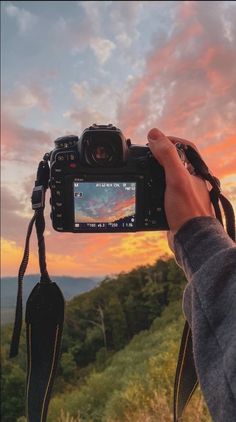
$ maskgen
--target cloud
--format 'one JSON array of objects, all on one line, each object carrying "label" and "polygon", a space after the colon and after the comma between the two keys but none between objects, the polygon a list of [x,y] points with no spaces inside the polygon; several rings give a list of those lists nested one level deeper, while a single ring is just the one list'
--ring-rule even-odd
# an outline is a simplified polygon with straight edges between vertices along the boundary
[{"label": "cloud", "polygon": [[72,88],[72,92],[76,99],[80,101],[88,96],[89,89],[89,85],[87,81],[82,81],[80,84],[76,83],[73,84]]},{"label": "cloud", "polygon": [[[235,172],[232,158],[234,141],[228,139],[235,139],[236,119],[236,60],[234,44],[225,35],[225,20],[231,25],[235,15],[235,5],[228,4],[228,8],[222,10],[222,2],[216,2],[213,11],[211,2],[179,2],[175,11],[176,23],[168,38],[158,43],[154,38],[154,44],[146,59],[146,63],[142,76],[135,81],[127,99],[119,103],[118,114],[119,126],[123,129],[125,134],[136,142],[144,143],[148,130],[154,126],[160,127],[166,134],[178,136],[195,141],[203,151],[213,167],[223,175]],[[235,39],[235,33],[232,29],[230,37]],[[212,153],[207,149],[212,144]]]},{"label": "cloud", "polygon": [[224,13],[221,14],[222,22],[224,29],[224,36],[232,43],[235,41],[236,37],[235,18],[236,20],[236,2],[230,1],[224,1],[221,3],[222,11]]},{"label": "cloud", "polygon": [[[94,18],[92,21],[92,15],[87,15],[86,20],[82,21],[78,28],[77,22],[71,19],[66,21],[63,17],[60,17],[54,30],[57,37],[60,41],[61,45],[68,46],[71,54],[75,56],[80,54],[88,48],[92,51],[100,66],[102,66],[108,61],[116,47],[115,43],[106,37],[102,36],[103,31],[100,28],[99,21]],[[91,7],[91,3],[89,6],[90,10],[94,10]]]},{"label": "cloud", "polygon": [[90,45],[90,46],[94,53],[97,59],[101,65],[105,64],[111,56],[112,52],[116,47],[114,43],[111,40],[102,38],[95,38],[91,40]]},{"label": "cloud", "polygon": [[60,41],[60,45],[67,45],[70,51],[74,55],[79,55],[88,48],[92,51],[99,65],[103,66],[108,61],[115,49],[119,48],[119,54],[122,55],[124,49],[130,48],[131,44],[140,36],[137,27],[138,23],[142,15],[142,10],[144,6],[143,2],[117,2],[81,1],[76,3],[78,4],[82,18],[78,24],[78,19],[60,17],[55,26],[54,31]]},{"label": "cloud", "polygon": [[53,37],[58,45],[63,48],[73,56],[81,54],[89,45],[90,40],[95,36],[95,29],[91,22],[86,19],[81,20],[78,25],[78,18],[68,18],[66,19],[62,16],[60,16],[53,25],[52,29],[52,33]]},{"label": "cloud", "polygon": [[30,164],[29,160],[33,160],[35,157],[38,161],[38,151],[40,151],[40,158],[44,152],[44,148],[51,149],[51,141],[50,134],[40,130],[32,128],[26,127],[19,123],[11,117],[5,112],[2,117],[2,152],[4,159],[15,159],[19,161],[19,162],[24,161],[28,162]]},{"label": "cloud", "polygon": [[11,3],[7,2],[5,5],[5,11],[7,15],[11,18],[15,19],[19,29],[19,31],[22,35],[32,29],[37,21],[37,17],[33,14],[30,12]]},{"label": "cloud", "polygon": [[234,207],[236,213],[236,188],[235,181],[236,183],[236,178],[234,178],[234,180],[230,182],[225,181],[224,185],[225,187],[225,191],[228,198],[229,198],[231,202],[232,200],[232,204]]},{"label": "cloud", "polygon": [[109,2],[85,1],[79,1],[77,4],[79,8],[79,15],[75,11],[76,17],[70,17],[64,18],[64,16],[60,16],[55,25],[53,31],[57,39],[60,43],[60,45],[66,47],[70,51],[72,55],[79,55],[88,48],[90,48],[100,63],[103,64],[107,61],[115,44],[104,35],[104,19],[106,10],[109,5]]},{"label": "cloud", "polygon": [[107,117],[105,113],[101,113],[100,111],[93,108],[90,109],[85,107],[84,110],[79,110],[73,109],[65,111],[62,117],[71,119],[76,125],[78,131],[81,132],[87,127],[94,123],[99,123],[99,124],[103,123],[106,124],[107,122]]},{"label": "cloud", "polygon": [[112,2],[110,13],[110,20],[113,30],[117,35],[121,34],[125,32],[130,36],[131,34],[137,36],[137,26],[142,16],[142,12],[146,2],[138,1],[130,1],[125,3],[125,4],[121,1]]},{"label": "cloud", "polygon": [[47,92],[41,87],[34,83],[30,83],[28,86],[23,84],[16,84],[15,88],[9,93],[4,95],[3,98],[4,109],[7,113],[16,114],[22,114],[22,112],[27,112],[31,109],[36,107],[44,111],[50,111],[50,105],[49,96]]},{"label": "cloud", "polygon": [[116,40],[121,46],[125,48],[129,48],[131,45],[133,41],[131,37],[125,32],[122,32],[117,35],[116,36]]},{"label": "cloud", "polygon": [[[19,192],[15,195],[6,187],[2,187],[1,192],[1,199],[2,207],[1,205],[2,217],[2,235],[5,239],[16,242],[20,245],[24,240],[24,238],[29,220],[30,217],[24,216],[24,212],[27,208],[26,196]],[[30,198],[31,193],[30,191],[29,196]]]},{"label": "cloud", "polygon": [[[159,233],[113,234],[84,235],[80,234],[62,234],[55,233],[46,237],[47,264],[50,275],[55,275],[68,274],[74,276],[94,276],[94,269],[96,269],[96,275],[103,276],[108,274],[120,273],[121,271],[129,271],[138,266],[152,264],[160,257],[164,255],[170,255],[167,242],[163,235]],[[23,249],[17,242],[3,239],[2,244],[2,271],[3,275],[16,275],[22,257]],[[30,273],[38,273],[37,246],[34,239],[31,249],[29,266],[27,272]],[[99,252],[97,246],[99,243]]]},{"label": "cloud", "polygon": [[[23,253],[23,248],[17,245],[15,241],[11,241],[7,239],[1,238],[1,250],[2,272],[2,276],[17,276],[20,264],[22,259]],[[37,261],[38,261],[36,254],[32,253],[30,255],[29,264],[27,270],[28,273],[38,273],[38,265]]]},{"label": "cloud", "polygon": [[[116,124],[116,115],[117,105],[123,95],[123,90],[121,91],[120,87],[114,82],[112,90],[110,84],[97,84],[95,85],[89,84],[85,79],[79,83],[72,83],[71,87],[71,91],[76,102],[76,105],[63,113],[63,117],[71,119],[78,126],[78,130],[82,130],[93,123],[105,124],[110,123]],[[131,82],[124,83],[124,91],[127,92],[128,86]]]}]

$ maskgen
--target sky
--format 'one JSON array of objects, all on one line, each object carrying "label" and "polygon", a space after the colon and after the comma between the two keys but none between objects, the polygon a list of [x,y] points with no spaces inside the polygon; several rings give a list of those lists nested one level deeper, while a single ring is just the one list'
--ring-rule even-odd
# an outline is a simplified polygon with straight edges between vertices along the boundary
[{"label": "sky", "polygon": [[[235,206],[236,202],[236,31],[236,1],[230,1],[8,1],[1,1],[2,42],[2,123],[1,127],[2,155],[2,275],[16,275],[22,255],[27,226],[32,214],[30,199],[38,163],[46,152],[52,151],[55,138],[68,134],[80,135],[81,131],[93,123],[102,124],[112,123],[121,129],[126,137],[141,145],[145,145],[147,132],[153,127],[158,127],[166,134],[185,138],[195,143],[214,174],[221,179],[223,191]],[[56,233],[52,228],[49,217],[48,191],[46,211],[46,242],[49,273],[53,275],[100,276],[128,271],[139,265],[153,264],[159,257],[170,254],[164,232],[139,233],[85,234]],[[28,273],[38,273],[36,238],[33,233]]]}]

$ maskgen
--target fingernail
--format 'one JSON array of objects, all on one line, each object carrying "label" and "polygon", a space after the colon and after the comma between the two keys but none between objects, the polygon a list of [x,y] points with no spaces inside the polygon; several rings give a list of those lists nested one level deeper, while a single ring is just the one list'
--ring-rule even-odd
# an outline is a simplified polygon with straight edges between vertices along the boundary
[{"label": "fingernail", "polygon": [[155,141],[160,139],[164,136],[162,132],[158,129],[156,128],[154,128],[150,130],[148,135],[148,139],[150,139],[150,141]]}]

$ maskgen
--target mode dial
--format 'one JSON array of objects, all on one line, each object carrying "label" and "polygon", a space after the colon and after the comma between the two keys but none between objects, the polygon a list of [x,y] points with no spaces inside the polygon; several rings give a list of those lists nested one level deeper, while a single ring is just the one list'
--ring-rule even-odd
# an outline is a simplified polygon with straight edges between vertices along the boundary
[{"label": "mode dial", "polygon": [[56,149],[57,148],[70,148],[74,146],[78,141],[78,136],[73,135],[69,135],[67,136],[59,137],[54,141]]}]

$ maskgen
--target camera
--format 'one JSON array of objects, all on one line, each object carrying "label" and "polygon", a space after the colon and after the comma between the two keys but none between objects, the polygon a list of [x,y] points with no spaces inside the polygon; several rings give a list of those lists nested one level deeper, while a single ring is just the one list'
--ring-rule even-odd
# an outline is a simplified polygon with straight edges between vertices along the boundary
[{"label": "camera", "polygon": [[121,130],[111,124],[105,125],[94,124],[84,130],[80,138],[73,135],[61,137],[55,140],[55,148],[50,154],[50,178],[49,185],[51,193],[51,216],[53,228],[57,231],[64,232],[96,233],[107,232],[129,232],[159,230],[169,230],[164,210],[165,175],[163,168],[152,155],[148,147],[132,144],[130,140],[125,138]]}]

